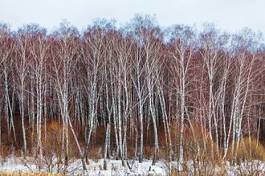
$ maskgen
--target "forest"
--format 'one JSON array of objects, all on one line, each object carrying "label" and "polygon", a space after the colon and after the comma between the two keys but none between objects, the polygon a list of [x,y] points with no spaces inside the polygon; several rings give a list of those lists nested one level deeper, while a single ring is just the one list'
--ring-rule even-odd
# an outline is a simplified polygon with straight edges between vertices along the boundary
[{"label": "forest", "polygon": [[245,29],[237,33],[229,33],[220,31],[213,25],[208,24],[199,30],[192,26],[179,25],[163,28],[148,16],[136,16],[127,25],[119,26],[112,21],[98,20],[81,32],[69,24],[62,23],[58,29],[52,33],[35,24],[26,25],[15,31],[3,23],[0,27],[0,154],[3,157],[13,153],[18,156],[26,157],[30,156],[41,162],[54,156],[66,167],[70,160],[76,158],[81,159],[84,171],[91,158],[104,158],[104,168],[109,158],[121,160],[123,165],[129,165],[127,160],[132,159],[141,162],[146,159],[151,159],[153,164],[162,159],[168,161],[179,161],[179,171],[186,160],[222,160],[237,161],[251,158],[265,160],[263,145],[265,137],[265,47],[261,34]]}]

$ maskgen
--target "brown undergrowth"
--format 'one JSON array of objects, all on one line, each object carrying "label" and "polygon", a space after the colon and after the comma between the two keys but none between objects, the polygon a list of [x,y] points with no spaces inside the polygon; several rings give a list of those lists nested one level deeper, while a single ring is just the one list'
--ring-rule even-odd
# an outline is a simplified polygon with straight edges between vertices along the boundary
[{"label": "brown undergrowth", "polygon": [[265,161],[265,149],[264,145],[254,138],[248,137],[243,137],[239,142],[237,151],[233,153],[231,151],[231,146],[228,151],[228,155],[227,159],[230,160],[234,160],[237,162],[247,161],[251,161],[256,160]]},{"label": "brown undergrowth", "polygon": [[[217,145],[212,141],[208,132],[200,126],[198,122],[192,121],[193,122],[186,123],[184,129],[184,160],[201,160],[218,162],[222,162],[222,155],[223,157],[222,149],[217,147]],[[53,155],[60,157],[62,153],[62,123],[56,120],[49,120],[46,124],[46,134],[43,122],[42,127],[42,138],[43,154],[50,157]],[[13,152],[17,156],[21,156],[21,149],[23,145],[22,138],[22,132],[20,122],[17,118],[15,118],[16,128],[16,142],[13,141],[12,133],[8,135],[5,121],[2,121],[2,139],[1,156],[4,157]],[[251,160],[256,159],[261,160],[265,160],[265,150],[263,145],[255,139],[243,138],[240,142],[236,158],[239,160]],[[103,125],[98,127],[93,131],[90,144],[88,150],[88,158],[97,159],[103,158],[103,151],[105,141],[106,129]],[[158,159],[169,160],[170,148],[168,137],[168,134],[166,135],[163,124],[158,124],[158,136],[159,146]],[[171,147],[172,151],[171,155],[173,160],[178,160],[179,142],[179,127],[178,123],[172,122],[169,128],[172,145]],[[145,129],[149,129],[144,135],[144,156],[147,158],[152,158],[154,150],[154,137],[152,128],[146,124],[144,124]],[[137,157],[137,152],[135,150],[137,134],[135,129],[132,130],[128,129],[127,134],[127,152],[128,158],[133,158]],[[27,120],[25,120],[27,129],[28,155],[32,156],[37,152],[33,150],[36,146],[36,126],[33,127],[28,125]],[[69,126],[68,134],[69,136],[69,158],[78,158],[81,156],[78,152],[77,147]],[[79,127],[73,123],[74,128],[80,144],[83,149],[85,145],[85,129]],[[110,148],[112,153],[115,152],[116,145],[114,129],[112,127],[111,132]],[[228,161],[234,159],[229,149],[227,157]],[[138,149],[139,147],[139,139],[138,141]]]}]

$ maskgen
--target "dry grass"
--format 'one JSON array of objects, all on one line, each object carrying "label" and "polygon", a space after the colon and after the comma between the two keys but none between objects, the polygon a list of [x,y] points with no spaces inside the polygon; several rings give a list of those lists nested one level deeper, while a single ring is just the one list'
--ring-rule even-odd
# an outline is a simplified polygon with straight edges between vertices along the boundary
[{"label": "dry grass", "polygon": [[45,155],[52,155],[54,154],[59,155],[60,151],[61,153],[62,139],[62,125],[57,122],[53,121],[47,124],[47,133],[45,137],[44,135],[44,131],[42,132],[43,136],[42,135],[42,140],[44,152]]},{"label": "dry grass", "polygon": [[[205,161],[210,161],[215,163],[213,164],[218,164],[222,162],[221,153],[216,144],[210,139],[209,134],[206,130],[199,125],[199,123],[193,122],[189,123],[186,123],[184,129],[184,139],[183,143],[184,149],[184,160]],[[159,126],[158,131],[159,150],[157,154],[158,159],[162,159],[169,160],[170,149],[168,141],[166,141],[166,137],[165,132],[163,126]],[[179,144],[179,127],[177,123],[171,123],[170,129],[170,133],[172,141],[172,152],[175,154],[171,156],[173,160],[178,160]],[[144,155],[148,158],[152,158],[155,147],[154,147],[152,139],[153,139],[152,131],[150,131],[147,141],[144,146]],[[131,152],[135,150],[131,150]]]},{"label": "dry grass", "polygon": [[[221,164],[223,160],[221,158],[223,155],[217,152],[217,146],[210,138],[208,132],[197,123],[193,122],[190,124],[186,123],[184,130],[184,145],[185,161],[192,160],[194,164],[192,171],[192,175],[225,175],[226,171],[224,166]],[[56,121],[47,121],[47,132],[45,137],[42,130],[42,140],[45,163],[48,168],[51,166],[54,154],[59,159],[58,164],[64,159],[59,156],[63,153],[62,148],[62,124]],[[256,160],[265,161],[265,147],[255,139],[248,138],[244,138],[240,141],[236,157],[232,156],[231,149],[228,150],[227,160],[231,160],[239,162]],[[104,139],[105,131],[104,127],[100,127],[91,135],[91,143],[88,152],[89,158],[102,159],[102,148],[104,145]],[[158,130],[159,144],[160,149],[157,155],[157,159],[168,160],[169,156],[169,147],[166,141],[165,132],[163,127],[159,126]],[[171,123],[170,130],[173,148],[172,149],[174,154],[172,157],[173,161],[178,159],[179,134],[178,123]],[[145,137],[144,148],[144,156],[147,158],[152,158],[154,150],[153,142],[154,138],[152,130],[149,130]],[[73,137],[69,131],[69,159],[79,158]],[[13,176],[36,175],[44,176],[53,175],[60,175],[62,174],[39,173],[9,172],[0,172],[0,175],[15,175]],[[135,155],[134,142],[135,134],[131,134],[128,138],[128,154],[129,158],[133,158]],[[248,173],[250,175],[257,173],[256,165],[250,165],[246,171],[246,169],[238,168],[238,174],[244,175],[244,173]],[[82,147],[84,147],[84,131],[75,127],[77,136]],[[190,175],[190,174],[186,167],[183,172],[179,172],[173,168],[170,175],[175,176],[181,176]],[[4,158],[10,151],[10,143],[4,142],[2,149],[2,157]],[[115,141],[114,131],[111,132],[111,141]],[[115,143],[111,143],[111,150],[115,150]],[[37,136],[33,136],[33,143]],[[28,136],[30,136],[30,128],[28,131]],[[16,152],[15,156],[19,156]],[[218,172],[216,172],[216,168],[218,168]],[[29,138],[28,141],[32,141]]]},{"label": "dry grass", "polygon": [[[184,130],[184,148],[185,160],[205,160],[209,161],[220,162],[221,158],[221,155],[216,144],[211,140],[210,135],[204,128],[202,128],[198,122],[192,121],[194,122],[188,123],[186,124]],[[173,145],[179,147],[179,132],[178,125],[174,122],[171,128],[171,134],[173,140],[174,138]],[[176,152],[176,156],[178,156],[178,149],[174,152]]]},{"label": "dry grass", "polygon": [[249,161],[256,160],[265,161],[265,147],[259,142],[255,139],[249,138],[247,137],[240,140],[238,149],[236,155],[233,155],[232,157],[231,149],[229,149],[229,151],[227,159],[231,160],[235,160],[237,162],[245,161]]},{"label": "dry grass", "polygon": [[2,171],[4,172],[0,172],[0,175],[3,176],[62,176],[62,174],[58,174],[46,173],[39,173],[23,172],[14,172]]},{"label": "dry grass", "polygon": [[[43,152],[47,157],[51,157],[55,154],[58,158],[62,153],[62,143],[63,143],[62,139],[63,127],[62,123],[60,123],[56,121],[49,121],[47,122],[46,133],[46,137],[45,134],[44,128],[42,128],[42,140]],[[79,157],[79,155],[75,141],[70,129],[70,126],[68,129],[69,143],[68,148],[68,152],[69,158],[74,158]],[[79,140],[80,144],[83,145],[82,140]],[[35,137],[34,137],[35,139],[37,138]],[[78,134],[77,135],[79,138]]]},{"label": "dry grass", "polygon": [[195,164],[195,169],[189,171],[186,166],[185,168],[184,166],[184,170],[181,172],[179,172],[176,168],[172,169],[169,175],[172,176],[187,176],[191,175],[196,176],[223,176],[227,175],[227,173],[225,167],[221,166],[217,168],[219,169],[215,169],[215,167],[207,164],[208,165],[204,165],[196,166]]}]

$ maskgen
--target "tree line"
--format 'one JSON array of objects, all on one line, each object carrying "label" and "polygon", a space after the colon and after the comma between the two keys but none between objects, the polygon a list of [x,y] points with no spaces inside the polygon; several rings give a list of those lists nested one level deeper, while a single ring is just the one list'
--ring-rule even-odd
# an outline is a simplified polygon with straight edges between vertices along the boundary
[{"label": "tree line", "polygon": [[[206,26],[200,31],[189,26],[177,25],[164,29],[159,26],[149,17],[136,16],[127,26],[118,27],[110,21],[101,20],[94,23],[81,33],[74,27],[63,23],[58,30],[48,34],[45,29],[37,25],[27,25],[15,31],[10,30],[5,24],[0,26],[0,100],[1,104],[0,115],[0,146],[11,145],[22,151],[23,156],[32,155],[41,159],[47,155],[44,147],[48,131],[47,124],[52,121],[59,122],[60,154],[65,164],[68,164],[70,143],[74,143],[78,158],[82,160],[85,170],[96,133],[101,129],[103,135],[101,139],[102,157],[106,160],[113,157],[122,160],[125,166],[128,158],[137,158],[141,163],[146,156],[146,148],[150,147],[151,153],[150,157],[156,162],[162,150],[166,151],[167,159],[179,161],[181,167],[189,152],[190,146],[194,148],[196,154],[208,151],[212,157],[228,158],[228,153],[236,156],[240,140],[246,136],[259,139],[261,130],[260,126],[264,112],[264,81],[264,62],[265,50],[260,35],[246,29],[240,33],[232,34],[221,32],[211,25]],[[190,141],[194,141],[191,146],[186,145]]]}]

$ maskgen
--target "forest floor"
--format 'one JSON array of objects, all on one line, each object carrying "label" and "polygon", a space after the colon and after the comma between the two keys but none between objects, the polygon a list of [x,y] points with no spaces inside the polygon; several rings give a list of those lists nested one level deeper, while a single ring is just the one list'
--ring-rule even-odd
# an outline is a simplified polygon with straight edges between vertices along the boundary
[{"label": "forest floor", "polygon": [[183,172],[177,172],[178,163],[176,162],[157,161],[155,165],[152,165],[152,160],[144,160],[141,164],[136,160],[128,160],[127,167],[122,167],[122,160],[108,160],[107,168],[105,171],[103,168],[104,159],[94,160],[89,160],[89,164],[87,166],[87,171],[83,171],[81,162],[79,159],[70,161],[68,167],[66,168],[56,162],[56,158],[52,158],[51,160],[45,160],[41,165],[32,158],[27,157],[26,159],[19,157],[10,156],[4,159],[1,159],[0,171],[0,175],[9,176],[9,175],[18,176],[31,175],[48,176],[55,175],[53,176],[68,175],[80,175],[98,176],[121,175],[154,176],[164,176],[169,175],[173,176],[182,175],[226,175],[230,176],[241,175],[265,175],[265,162],[261,162],[256,160],[249,162],[241,162],[240,164],[232,165],[228,162],[224,162],[223,164],[214,165],[210,163],[199,163],[193,164],[194,162],[190,161],[186,162]]}]

